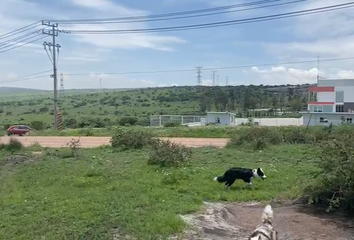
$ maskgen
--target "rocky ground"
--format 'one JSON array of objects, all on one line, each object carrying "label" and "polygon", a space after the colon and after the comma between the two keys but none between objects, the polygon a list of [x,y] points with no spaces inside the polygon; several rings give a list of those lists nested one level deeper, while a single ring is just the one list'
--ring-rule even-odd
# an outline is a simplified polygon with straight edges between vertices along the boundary
[{"label": "rocky ground", "polygon": [[[190,229],[177,239],[209,240],[246,240],[255,228],[260,222],[261,214],[265,204],[253,203],[226,204],[220,203],[205,203],[205,208],[201,213],[182,216],[185,221],[190,225]],[[279,238],[285,240],[347,240],[354,239],[354,222],[341,216],[332,214],[326,214],[324,209],[316,209],[312,206],[306,205],[288,205],[272,204],[274,211],[274,226],[279,234]]]}]

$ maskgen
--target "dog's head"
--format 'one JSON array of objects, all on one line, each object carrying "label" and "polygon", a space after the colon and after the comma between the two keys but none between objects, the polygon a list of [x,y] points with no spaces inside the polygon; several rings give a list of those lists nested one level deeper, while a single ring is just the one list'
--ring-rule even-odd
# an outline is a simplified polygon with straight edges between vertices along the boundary
[{"label": "dog's head", "polygon": [[258,177],[264,180],[265,179],[267,178],[263,170],[261,169],[263,168],[258,168],[253,170],[254,177]]}]

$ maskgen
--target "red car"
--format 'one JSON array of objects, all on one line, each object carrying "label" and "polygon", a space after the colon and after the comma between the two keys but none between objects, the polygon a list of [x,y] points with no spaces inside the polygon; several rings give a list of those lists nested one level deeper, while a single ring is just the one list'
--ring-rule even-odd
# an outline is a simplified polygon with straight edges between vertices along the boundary
[{"label": "red car", "polygon": [[29,126],[23,125],[14,125],[10,127],[7,130],[7,134],[8,136],[13,135],[17,135],[21,136],[26,134],[31,131],[31,128]]}]

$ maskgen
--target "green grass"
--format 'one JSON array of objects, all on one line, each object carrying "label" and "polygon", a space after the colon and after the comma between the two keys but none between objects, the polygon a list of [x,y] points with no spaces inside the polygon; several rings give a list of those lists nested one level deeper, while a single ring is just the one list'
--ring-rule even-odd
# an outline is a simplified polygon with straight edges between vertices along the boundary
[{"label": "green grass", "polygon": [[[294,198],[301,190],[301,182],[307,182],[308,169],[314,168],[315,153],[313,147],[301,145],[289,145],[285,146],[273,146],[261,153],[248,150],[220,149],[209,148],[193,149],[192,165],[179,169],[160,168],[148,165],[143,151],[115,152],[110,148],[80,150],[79,158],[74,160],[70,156],[70,149],[48,150],[42,160],[29,165],[17,166],[14,170],[4,166],[0,170],[0,239],[110,239],[110,229],[117,228],[120,233],[136,236],[140,239],[159,239],[183,231],[185,225],[178,215],[194,212],[200,209],[203,201],[265,201],[275,198]],[[254,190],[249,190],[243,182],[236,182],[229,191],[225,191],[222,184],[212,181],[215,176],[223,174],[226,169],[233,166],[262,167],[268,176],[267,180],[254,180]]]}]

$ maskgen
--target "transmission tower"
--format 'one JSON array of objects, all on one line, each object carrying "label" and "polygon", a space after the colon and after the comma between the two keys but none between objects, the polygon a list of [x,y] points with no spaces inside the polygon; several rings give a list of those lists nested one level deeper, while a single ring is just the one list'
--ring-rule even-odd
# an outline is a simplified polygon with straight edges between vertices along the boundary
[{"label": "transmission tower", "polygon": [[199,66],[195,68],[197,68],[197,85],[202,85],[202,81],[201,70],[203,66]]},{"label": "transmission tower", "polygon": [[63,73],[61,73],[60,84],[60,98],[64,96],[64,77]]},{"label": "transmission tower", "polygon": [[212,86],[216,86],[215,77],[216,79],[216,71],[212,71]]}]

